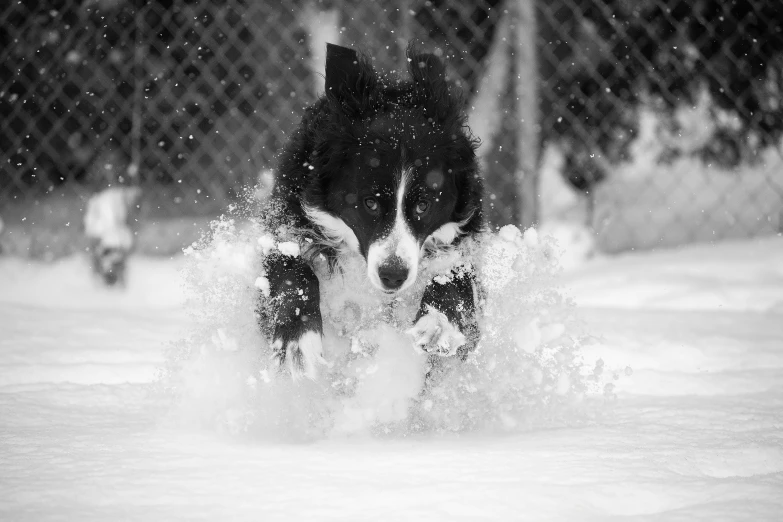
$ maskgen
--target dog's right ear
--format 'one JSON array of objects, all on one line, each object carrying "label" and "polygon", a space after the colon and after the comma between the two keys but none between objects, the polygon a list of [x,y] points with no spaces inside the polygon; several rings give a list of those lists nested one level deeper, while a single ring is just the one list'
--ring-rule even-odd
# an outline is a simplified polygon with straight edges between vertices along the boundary
[{"label": "dog's right ear", "polygon": [[368,97],[373,88],[374,76],[372,69],[365,61],[361,59],[355,50],[333,44],[327,43],[325,88],[327,97],[337,100],[350,113],[357,115],[362,112],[369,101]]}]

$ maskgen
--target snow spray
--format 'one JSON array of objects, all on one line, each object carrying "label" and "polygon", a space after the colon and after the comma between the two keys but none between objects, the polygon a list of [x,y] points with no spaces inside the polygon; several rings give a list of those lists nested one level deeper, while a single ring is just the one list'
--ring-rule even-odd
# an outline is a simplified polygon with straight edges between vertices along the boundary
[{"label": "snow spray", "polygon": [[[532,229],[523,232],[511,225],[464,241],[451,253],[423,263],[418,285],[403,296],[389,296],[369,288],[363,258],[346,256],[334,270],[316,259],[314,268],[321,284],[321,309],[324,325],[324,356],[328,361],[315,379],[294,380],[278,367],[257,323],[258,302],[266,296],[262,265],[263,256],[275,249],[295,255],[300,251],[281,230],[270,231],[250,209],[252,204],[232,205],[227,214],[214,221],[201,239],[185,250],[188,262],[183,275],[189,297],[188,306],[197,321],[198,329],[171,348],[160,386],[174,398],[176,417],[225,432],[300,439],[358,434],[401,434],[482,430],[513,431],[545,426],[581,423],[588,419],[585,398],[604,390],[600,377],[584,366],[579,350],[585,337],[572,302],[555,286],[560,269],[555,244]],[[417,353],[405,332],[413,322],[425,282],[448,272],[458,262],[474,265],[479,283],[480,343],[466,360]]]}]

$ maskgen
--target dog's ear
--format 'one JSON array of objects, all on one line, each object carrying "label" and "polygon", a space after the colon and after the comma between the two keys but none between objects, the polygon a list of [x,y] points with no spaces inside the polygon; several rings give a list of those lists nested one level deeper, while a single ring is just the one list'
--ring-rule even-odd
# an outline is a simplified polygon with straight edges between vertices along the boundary
[{"label": "dog's ear", "polygon": [[348,113],[355,116],[362,113],[369,103],[369,97],[374,87],[375,77],[372,69],[366,61],[360,57],[355,50],[333,44],[327,43],[326,68],[325,88],[327,97],[337,100]]},{"label": "dog's ear", "polygon": [[409,66],[412,78],[417,86],[433,91],[437,91],[446,87],[446,71],[443,62],[433,54],[416,52],[413,48],[408,48],[408,54]]},{"label": "dog's ear", "polygon": [[325,89],[328,94],[334,94],[339,96],[345,87],[350,88],[351,85],[355,85],[358,78],[361,73],[357,52],[352,49],[328,43],[327,44]]},{"label": "dog's ear", "polygon": [[444,64],[437,56],[427,53],[419,53],[411,46],[407,51],[410,73],[414,83],[416,102],[424,107],[426,114],[438,121],[442,121],[453,108],[449,104],[450,97],[449,88],[446,78],[446,70]]}]

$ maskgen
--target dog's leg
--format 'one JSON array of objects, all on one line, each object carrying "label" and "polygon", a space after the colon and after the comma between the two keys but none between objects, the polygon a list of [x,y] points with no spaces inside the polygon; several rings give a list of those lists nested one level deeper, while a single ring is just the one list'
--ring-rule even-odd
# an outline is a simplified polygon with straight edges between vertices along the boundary
[{"label": "dog's leg", "polygon": [[304,376],[312,379],[317,375],[316,363],[325,364],[322,347],[322,320],[320,310],[319,282],[311,267],[301,258],[275,253],[266,258],[264,265],[265,272],[268,283],[268,296],[261,297],[261,326],[267,336],[271,338],[271,346],[280,367],[287,366],[294,379]]},{"label": "dog's leg", "polygon": [[480,336],[476,316],[475,287],[475,276],[471,268],[459,267],[451,272],[450,277],[437,277],[426,286],[414,326],[407,331],[413,337],[415,349],[442,356],[449,356],[457,354],[463,361],[476,346]]}]

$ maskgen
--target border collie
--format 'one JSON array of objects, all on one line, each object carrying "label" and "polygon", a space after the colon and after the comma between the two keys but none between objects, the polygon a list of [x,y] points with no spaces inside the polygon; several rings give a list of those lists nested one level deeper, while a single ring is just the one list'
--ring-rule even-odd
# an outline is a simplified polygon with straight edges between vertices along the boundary
[{"label": "border collie", "polygon": [[[324,256],[332,269],[343,256],[360,254],[366,262],[367,283],[389,295],[405,292],[416,283],[424,257],[441,255],[466,237],[483,229],[482,204],[483,187],[475,154],[478,141],[469,133],[461,93],[446,81],[444,64],[435,56],[407,49],[410,79],[394,79],[375,71],[367,58],[350,49],[327,43],[325,94],[305,111],[303,119],[281,153],[270,204],[263,217],[272,230],[290,230],[288,237],[300,248],[278,248],[263,258],[264,286],[259,318],[281,367],[287,366],[294,376],[315,377],[317,362],[323,362],[319,281],[313,268],[316,256]],[[415,348],[436,355],[466,357],[479,340],[476,316],[475,278],[471,265],[465,264],[453,269],[450,275],[419,283],[424,286],[420,307],[408,332]]]}]

